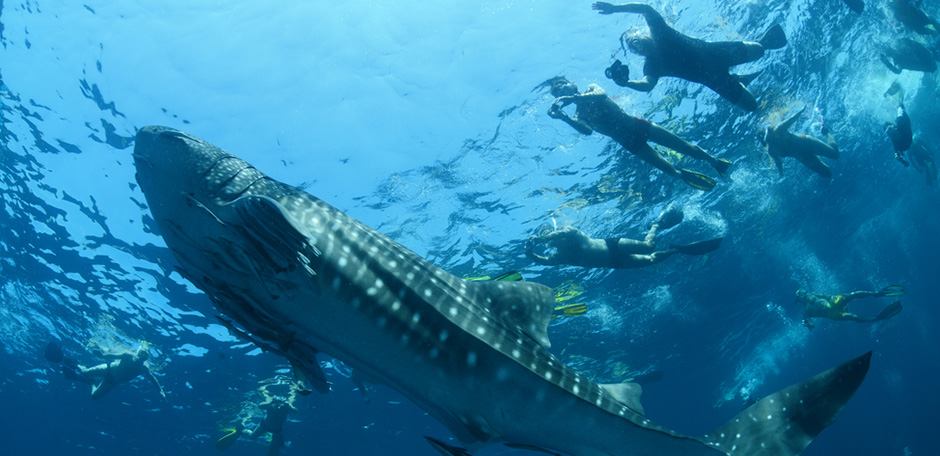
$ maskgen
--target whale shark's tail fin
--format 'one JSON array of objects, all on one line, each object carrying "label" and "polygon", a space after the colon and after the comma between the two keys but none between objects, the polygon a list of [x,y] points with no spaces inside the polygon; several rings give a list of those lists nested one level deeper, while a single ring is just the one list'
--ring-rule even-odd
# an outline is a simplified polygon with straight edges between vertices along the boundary
[{"label": "whale shark's tail fin", "polygon": [[797,455],[827,426],[832,423],[837,415],[859,387],[869,368],[871,351],[861,356],[768,396],[747,408],[726,424],[712,433],[702,436],[700,440],[729,454],[764,456],[777,455]]}]

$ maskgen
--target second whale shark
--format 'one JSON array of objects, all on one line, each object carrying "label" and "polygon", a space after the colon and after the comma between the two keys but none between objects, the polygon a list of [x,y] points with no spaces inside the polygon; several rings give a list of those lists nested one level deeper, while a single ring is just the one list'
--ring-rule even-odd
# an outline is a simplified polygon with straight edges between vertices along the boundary
[{"label": "second whale shark", "polygon": [[[550,352],[547,330],[555,302],[550,288],[535,283],[467,281],[447,273],[396,242],[306,192],[270,178],[246,162],[203,140],[170,128],[153,126],[138,131],[134,152],[137,179],[161,235],[179,263],[179,271],[210,297],[221,312],[244,329],[239,330],[286,357],[319,391],[329,389],[315,356],[321,352],[339,359],[367,377],[399,391],[447,427],[470,451],[498,442],[512,447],[581,456],[676,455],[794,455],[800,453],[838,414],[863,381],[869,366],[871,352],[761,399],[716,430],[701,436],[685,436],[645,418],[637,384],[598,384],[563,363]],[[467,450],[430,438],[433,447],[446,454],[464,454]]]}]

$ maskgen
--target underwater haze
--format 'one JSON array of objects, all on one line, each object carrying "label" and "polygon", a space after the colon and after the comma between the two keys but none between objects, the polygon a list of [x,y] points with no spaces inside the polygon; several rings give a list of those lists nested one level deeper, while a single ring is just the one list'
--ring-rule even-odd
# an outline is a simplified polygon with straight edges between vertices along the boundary
[{"label": "underwater haze", "polygon": [[[549,329],[553,354],[598,382],[612,383],[644,378],[643,403],[648,418],[690,436],[716,429],[751,402],[870,350],[874,352],[868,377],[837,419],[802,453],[808,455],[940,455],[940,416],[940,189],[919,171],[898,162],[882,125],[894,121],[898,103],[888,88],[899,87],[917,139],[935,154],[940,150],[940,110],[937,73],[891,72],[878,58],[885,46],[907,37],[938,53],[937,34],[917,34],[899,20],[888,0],[868,0],[860,14],[839,0],[691,0],[650,2],[678,31],[712,41],[758,39],[772,24],[782,24],[789,44],[735,70],[761,73],[749,86],[761,107],[746,113],[699,84],[664,78],[649,94],[616,86],[603,72],[617,58],[641,75],[643,58],[621,50],[620,34],[646,28],[638,14],[599,15],[588,1],[505,0],[418,2],[171,1],[0,2],[0,445],[0,454],[137,455],[216,454],[217,440],[241,422],[257,425],[259,393],[293,383],[287,360],[260,349],[226,327],[208,298],[176,271],[176,261],[158,233],[136,178],[132,154],[136,130],[151,124],[171,127],[212,142],[275,178],[315,195],[459,277],[496,276],[512,269],[588,307],[585,314],[554,319]],[[425,435],[458,445],[444,427],[390,387],[357,383],[343,362],[320,356],[332,392],[299,397],[285,427],[283,455],[436,455]],[[651,120],[734,165],[711,192],[696,190],[643,162],[600,134],[584,136],[546,114],[554,99],[542,83],[563,75],[583,89],[596,82],[627,112]],[[657,237],[661,246],[723,236],[722,248],[703,256],[678,255],[646,269],[619,270],[536,265],[523,254],[526,238],[570,225],[598,238],[642,238],[651,222],[668,207],[681,207],[686,220]],[[832,295],[893,285],[904,285],[901,314],[875,323],[819,320],[808,330],[793,296],[799,288]],[[154,375],[166,392],[165,402],[154,384],[141,376],[98,399],[43,354],[51,341],[84,366],[100,362],[109,351],[147,347]],[[819,138],[824,124],[839,142],[841,158],[830,161],[830,180],[787,158],[781,176],[760,141],[762,131],[807,107],[790,131]],[[244,437],[224,452],[228,455],[266,455],[268,440]],[[852,311],[874,316],[891,298],[853,301]],[[474,455],[539,454],[494,445]],[[940,17],[940,2],[912,1],[932,17]],[[701,163],[670,153],[679,167],[701,168]]]}]

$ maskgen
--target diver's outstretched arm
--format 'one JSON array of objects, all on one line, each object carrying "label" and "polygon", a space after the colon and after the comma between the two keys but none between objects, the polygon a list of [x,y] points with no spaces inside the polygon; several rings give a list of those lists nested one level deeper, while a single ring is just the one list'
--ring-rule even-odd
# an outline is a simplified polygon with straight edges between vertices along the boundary
[{"label": "diver's outstretched arm", "polygon": [[646,20],[648,24],[652,26],[651,22],[661,23],[665,26],[665,21],[657,11],[649,5],[644,3],[629,3],[616,5],[605,2],[595,2],[591,8],[602,14],[607,15],[615,13],[631,13],[642,14]]},{"label": "diver's outstretched arm", "polygon": [[585,123],[579,120],[571,119],[560,107],[566,104],[561,98],[572,98],[570,97],[561,97],[554,102],[548,111],[548,115],[553,118],[558,119],[563,121],[580,133],[586,135],[590,135],[593,133],[593,129]]},{"label": "diver's outstretched arm", "polygon": [[168,402],[165,392],[161,385],[156,377],[149,368],[147,368],[146,375],[148,378],[158,389],[162,398]]},{"label": "diver's outstretched arm", "polygon": [[639,80],[630,80],[625,83],[624,86],[632,89],[645,92],[649,92],[655,87],[658,82],[658,78],[646,75],[643,79]]}]

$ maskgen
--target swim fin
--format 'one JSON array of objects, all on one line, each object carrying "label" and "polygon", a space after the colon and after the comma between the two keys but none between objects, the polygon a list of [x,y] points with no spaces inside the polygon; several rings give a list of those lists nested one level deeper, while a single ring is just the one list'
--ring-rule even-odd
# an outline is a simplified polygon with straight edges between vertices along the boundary
[{"label": "swim fin", "polygon": [[883,288],[879,293],[880,296],[887,296],[892,297],[899,296],[903,296],[905,290],[902,285],[890,285]]},{"label": "swim fin", "polygon": [[585,314],[587,310],[586,304],[580,303],[570,304],[562,306],[555,307],[553,311],[553,318],[561,316],[569,317],[573,317],[579,315]]},{"label": "swim fin", "polygon": [[881,320],[885,320],[893,317],[899,314],[902,310],[902,306],[900,301],[896,301],[882,310],[875,318],[876,321]]},{"label": "swim fin", "polygon": [[725,159],[718,159],[718,163],[715,165],[715,169],[716,169],[720,176],[724,176],[732,165],[732,161]]},{"label": "swim fin", "polygon": [[880,59],[885,66],[892,72],[896,74],[901,74],[902,70],[893,64],[886,55],[882,54],[880,54]]},{"label": "swim fin", "polygon": [[700,173],[699,173],[685,169],[680,169],[680,178],[689,185],[700,190],[709,191],[713,189],[716,183],[714,180]]},{"label": "swim fin", "polygon": [[765,50],[771,49],[778,49],[786,46],[787,42],[784,30],[780,24],[776,24],[766,31],[764,35],[758,42],[763,46]]},{"label": "swim fin", "polygon": [[215,446],[220,451],[225,451],[233,445],[237,439],[240,433],[240,429],[237,427],[235,428],[229,428],[222,430],[227,433],[222,437],[216,441]]},{"label": "swim fin", "polygon": [[861,14],[864,10],[864,4],[863,0],[843,0],[846,5],[852,10],[856,13]]},{"label": "swim fin", "polygon": [[523,281],[521,274],[516,271],[510,271],[496,277],[484,276],[467,277],[465,280],[474,281]]},{"label": "swim fin", "polygon": [[689,255],[703,255],[713,251],[720,247],[721,242],[723,241],[723,237],[713,239],[695,242],[687,245],[670,245],[670,248],[677,251],[677,252]]},{"label": "swim fin", "polygon": [[660,214],[655,223],[657,224],[659,230],[663,230],[671,228],[682,222],[684,215],[682,209],[675,206],[671,206],[664,211],[664,212]]},{"label": "swim fin", "polygon": [[520,273],[516,271],[510,271],[503,274],[492,279],[494,281],[524,281]]},{"label": "swim fin", "polygon": [[64,358],[65,358],[64,353],[59,345],[54,342],[49,342],[46,347],[44,353],[45,358],[50,362],[59,364],[63,362]]}]

